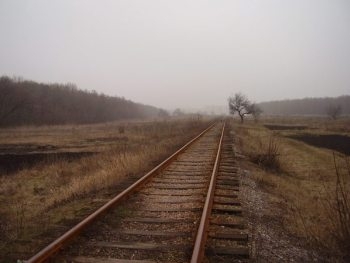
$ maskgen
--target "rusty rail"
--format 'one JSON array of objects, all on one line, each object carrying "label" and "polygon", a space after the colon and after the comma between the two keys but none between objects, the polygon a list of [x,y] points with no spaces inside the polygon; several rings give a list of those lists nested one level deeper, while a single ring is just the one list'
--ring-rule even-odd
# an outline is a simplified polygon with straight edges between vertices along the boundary
[{"label": "rusty rail", "polygon": [[48,261],[50,258],[88,226],[94,222],[97,218],[101,216],[107,212],[113,207],[118,204],[129,195],[134,192],[142,185],[158,172],[163,169],[168,165],[180,154],[201,137],[215,125],[215,122],[203,131],[197,136],[187,143],[172,155],[164,161],[154,168],[141,178],[122,192],[116,196],[108,202],[65,233],[46,247],[40,251],[35,255],[25,262],[30,263],[39,263]]},{"label": "rusty rail", "polygon": [[221,136],[214,166],[205,202],[203,210],[199,227],[197,233],[193,251],[191,259],[191,263],[199,263],[203,261],[205,250],[205,246],[207,238],[208,232],[209,220],[213,204],[215,187],[216,185],[216,179],[220,161],[221,150],[223,141],[225,126],[225,122],[222,129]]}]

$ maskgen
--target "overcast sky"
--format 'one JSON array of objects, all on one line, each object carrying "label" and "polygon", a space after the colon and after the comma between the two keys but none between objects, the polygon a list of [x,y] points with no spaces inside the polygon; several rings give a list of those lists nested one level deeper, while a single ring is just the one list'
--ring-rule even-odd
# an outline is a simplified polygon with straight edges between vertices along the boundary
[{"label": "overcast sky", "polygon": [[199,108],[210,105],[226,105],[228,95],[241,91],[255,102],[289,98],[336,96],[350,93],[350,0],[344,0],[154,0],[98,0],[94,1],[80,0],[0,0],[0,75],[17,76],[41,82],[75,83],[81,89],[95,90],[110,95],[123,96],[128,99],[169,109],[178,108]]}]

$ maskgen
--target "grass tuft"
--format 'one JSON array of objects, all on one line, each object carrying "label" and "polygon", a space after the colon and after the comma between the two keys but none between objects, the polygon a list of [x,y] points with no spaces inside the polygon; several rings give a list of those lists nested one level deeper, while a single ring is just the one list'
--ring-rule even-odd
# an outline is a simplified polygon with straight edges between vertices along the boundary
[{"label": "grass tuft", "polygon": [[256,152],[250,153],[250,157],[251,161],[268,170],[275,171],[277,172],[280,171],[280,166],[279,157],[280,153],[279,146],[275,137],[275,136],[272,135],[269,139],[269,140],[266,147],[260,139],[259,141],[259,150]]}]

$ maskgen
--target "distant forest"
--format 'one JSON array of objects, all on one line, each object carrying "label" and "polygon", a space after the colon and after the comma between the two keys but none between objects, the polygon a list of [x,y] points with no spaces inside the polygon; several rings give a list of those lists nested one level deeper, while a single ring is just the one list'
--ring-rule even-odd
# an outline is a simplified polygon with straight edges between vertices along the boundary
[{"label": "distant forest", "polygon": [[345,95],[347,96],[343,96],[332,98],[309,98],[289,100],[273,101],[267,102],[263,102],[258,104],[263,111],[263,114],[272,115],[327,115],[329,107],[336,107],[340,106],[341,110],[341,115],[350,115],[350,95]]},{"label": "distant forest", "polygon": [[27,125],[40,125],[96,123],[117,120],[154,117],[166,114],[164,110],[130,101],[119,97],[112,97],[94,92],[80,90],[73,84],[45,84],[23,80],[16,78],[5,77],[0,77],[0,127]]}]

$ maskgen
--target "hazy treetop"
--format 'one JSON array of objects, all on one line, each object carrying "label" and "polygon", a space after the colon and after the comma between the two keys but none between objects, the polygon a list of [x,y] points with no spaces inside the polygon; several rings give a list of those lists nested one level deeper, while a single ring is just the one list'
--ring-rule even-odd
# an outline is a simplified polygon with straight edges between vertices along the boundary
[{"label": "hazy treetop", "polygon": [[255,102],[288,98],[334,96],[350,93],[350,0],[235,0],[208,1],[198,0],[109,0],[90,1],[84,0],[25,0],[0,0],[0,73],[45,82],[71,82],[84,89],[94,90],[165,108],[194,108],[209,105],[226,105],[228,96],[240,90]]}]

